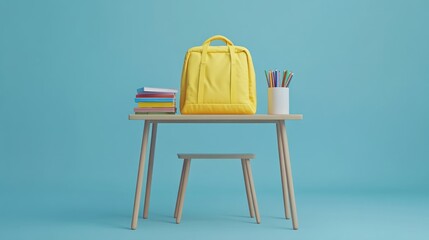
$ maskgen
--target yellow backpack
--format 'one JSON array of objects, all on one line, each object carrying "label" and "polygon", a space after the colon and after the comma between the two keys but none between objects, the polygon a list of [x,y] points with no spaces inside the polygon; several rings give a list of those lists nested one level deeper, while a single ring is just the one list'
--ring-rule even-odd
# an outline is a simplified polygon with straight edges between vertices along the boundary
[{"label": "yellow backpack", "polygon": [[[224,36],[216,35],[206,40],[203,45],[191,48],[187,51],[182,72],[180,98],[180,109],[182,114],[255,114],[257,102],[256,99],[256,91],[255,74],[251,56],[249,51],[245,48],[240,46],[234,46],[232,42]],[[227,46],[210,46],[210,43],[215,40],[221,40],[225,42]]]}]

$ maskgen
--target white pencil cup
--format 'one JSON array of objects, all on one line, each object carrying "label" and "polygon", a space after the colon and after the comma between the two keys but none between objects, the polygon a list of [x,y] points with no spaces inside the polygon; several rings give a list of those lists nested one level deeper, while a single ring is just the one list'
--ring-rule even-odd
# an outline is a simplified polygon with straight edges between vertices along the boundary
[{"label": "white pencil cup", "polygon": [[281,87],[270,87],[272,88],[268,88],[268,114],[289,114],[289,88]]}]

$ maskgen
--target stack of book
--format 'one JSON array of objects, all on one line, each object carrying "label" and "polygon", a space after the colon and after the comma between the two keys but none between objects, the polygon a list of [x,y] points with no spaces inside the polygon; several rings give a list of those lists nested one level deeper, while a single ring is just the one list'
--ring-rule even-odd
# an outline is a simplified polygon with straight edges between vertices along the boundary
[{"label": "stack of book", "polygon": [[176,114],[176,96],[177,90],[173,89],[158,88],[146,87],[141,88],[137,89],[137,93],[135,101],[138,105],[133,111],[137,114]]}]

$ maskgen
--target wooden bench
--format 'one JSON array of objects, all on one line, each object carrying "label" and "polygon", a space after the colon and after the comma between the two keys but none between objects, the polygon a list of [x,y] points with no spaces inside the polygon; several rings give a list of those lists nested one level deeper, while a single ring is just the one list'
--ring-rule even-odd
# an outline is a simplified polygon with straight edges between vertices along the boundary
[{"label": "wooden bench", "polygon": [[185,194],[189,173],[191,161],[193,159],[240,159],[241,161],[246,191],[250,215],[251,218],[256,217],[256,221],[259,225],[260,219],[258,207],[252,174],[251,169],[250,163],[250,159],[254,159],[256,155],[247,153],[247,154],[185,154],[178,154],[178,158],[184,160],[179,188],[176,202],[176,206],[174,216],[176,219],[176,223],[179,224],[181,219]]}]

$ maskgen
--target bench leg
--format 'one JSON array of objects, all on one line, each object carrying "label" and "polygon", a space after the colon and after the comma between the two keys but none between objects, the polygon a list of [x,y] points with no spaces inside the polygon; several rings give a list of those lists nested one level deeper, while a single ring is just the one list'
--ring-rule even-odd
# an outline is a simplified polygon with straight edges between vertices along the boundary
[{"label": "bench leg", "polygon": [[281,138],[280,124],[278,123],[276,124],[277,132],[277,139],[278,143],[279,159],[281,176],[282,190],[283,194],[283,198],[285,217],[286,219],[290,219],[291,215],[290,213],[290,209],[288,189],[286,175],[286,170],[285,166],[284,155],[283,146]]},{"label": "bench leg", "polygon": [[153,166],[154,160],[154,156],[156,140],[157,128],[157,123],[153,122],[155,123],[152,123],[152,132],[149,157],[148,169],[146,187],[145,197],[143,214],[143,218],[146,219],[148,218],[148,214],[150,202],[151,185],[152,181]]},{"label": "bench leg", "polygon": [[188,179],[190,167],[190,159],[185,159],[184,162],[185,171],[183,180],[181,194],[180,192],[179,206],[177,214],[176,223],[179,224],[181,219],[183,208],[184,201],[186,190]]},{"label": "bench leg", "polygon": [[175,210],[174,214],[174,218],[177,218],[177,214],[179,206],[180,198],[180,197],[182,190],[183,181],[185,170],[185,163],[184,161],[182,169],[180,182],[179,184],[179,188],[177,196]]},{"label": "bench leg", "polygon": [[254,186],[253,178],[249,159],[245,159],[245,163],[246,169],[248,176],[249,180],[249,184],[253,202],[255,215],[257,224],[258,224],[261,222],[259,213],[258,204],[256,196],[256,192]]},{"label": "bench leg", "polygon": [[242,167],[244,180],[245,184],[245,188],[247,197],[249,210],[250,216],[252,219],[254,216],[253,199],[252,195],[251,194],[249,183],[249,178],[246,170],[245,163],[245,159],[241,159],[241,163]]}]

